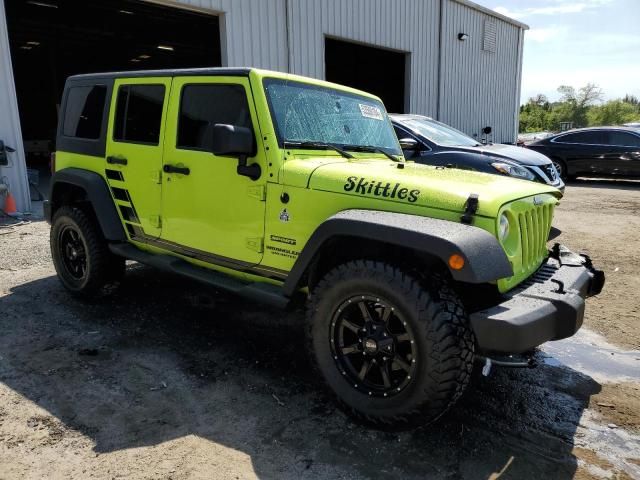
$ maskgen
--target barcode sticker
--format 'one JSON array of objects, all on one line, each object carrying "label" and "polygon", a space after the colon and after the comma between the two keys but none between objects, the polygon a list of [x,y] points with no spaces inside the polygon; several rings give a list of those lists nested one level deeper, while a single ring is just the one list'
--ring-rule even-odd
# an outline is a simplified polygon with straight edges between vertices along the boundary
[{"label": "barcode sticker", "polygon": [[371,105],[359,104],[360,111],[363,117],[370,118],[378,120],[383,120],[383,116],[380,108]]}]

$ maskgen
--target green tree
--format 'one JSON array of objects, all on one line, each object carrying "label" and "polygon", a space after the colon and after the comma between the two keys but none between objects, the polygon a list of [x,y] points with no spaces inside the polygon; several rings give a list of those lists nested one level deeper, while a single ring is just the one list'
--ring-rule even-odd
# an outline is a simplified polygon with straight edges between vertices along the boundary
[{"label": "green tree", "polygon": [[587,114],[588,126],[613,125],[617,125],[640,120],[640,110],[637,105],[623,100],[612,100],[600,105],[591,107]]},{"label": "green tree", "polygon": [[558,125],[554,125],[555,129],[559,127],[559,122],[573,122],[574,126],[584,126],[588,125],[587,113],[591,105],[602,100],[604,94],[601,88],[592,83],[588,84],[576,91],[574,87],[563,85],[558,88],[558,91],[561,95],[561,101],[557,111],[559,120]]}]

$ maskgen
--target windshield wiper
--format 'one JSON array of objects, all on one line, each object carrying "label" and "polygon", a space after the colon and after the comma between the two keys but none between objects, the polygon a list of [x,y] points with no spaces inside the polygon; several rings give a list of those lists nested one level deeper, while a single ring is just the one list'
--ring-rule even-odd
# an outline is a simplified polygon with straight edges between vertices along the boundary
[{"label": "windshield wiper", "polygon": [[303,142],[285,141],[282,145],[286,148],[308,148],[325,149],[329,149],[333,150],[337,152],[341,155],[346,158],[353,158],[355,157],[341,148],[333,144],[321,142],[315,142],[309,141]]},{"label": "windshield wiper", "polygon": [[349,145],[344,147],[352,150],[361,152],[380,153],[384,155],[390,159],[395,162],[401,162],[398,158],[390,154],[381,148],[373,146],[367,146]]}]

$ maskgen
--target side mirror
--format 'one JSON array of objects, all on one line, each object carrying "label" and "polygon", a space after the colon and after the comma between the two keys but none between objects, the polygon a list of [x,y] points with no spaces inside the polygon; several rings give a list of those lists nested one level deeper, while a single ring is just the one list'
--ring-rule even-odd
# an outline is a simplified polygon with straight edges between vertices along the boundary
[{"label": "side mirror", "polygon": [[216,155],[221,155],[238,156],[238,162],[237,171],[238,175],[246,176],[256,181],[261,176],[261,167],[257,164],[247,165],[247,157],[255,154],[254,136],[252,132],[249,128],[226,124],[215,124],[212,129],[211,146],[212,153]]},{"label": "side mirror", "polygon": [[419,146],[419,145],[418,141],[412,138],[406,137],[408,138],[405,138],[399,139],[399,143],[402,150],[418,150]]}]

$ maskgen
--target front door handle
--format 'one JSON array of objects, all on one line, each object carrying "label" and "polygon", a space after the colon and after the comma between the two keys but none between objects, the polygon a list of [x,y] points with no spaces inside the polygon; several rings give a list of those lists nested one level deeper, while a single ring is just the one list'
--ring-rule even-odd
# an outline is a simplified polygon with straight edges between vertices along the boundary
[{"label": "front door handle", "polygon": [[128,162],[126,158],[117,156],[108,156],[106,160],[109,164],[127,165]]},{"label": "front door handle", "polygon": [[185,175],[189,175],[191,170],[187,167],[181,167],[173,165],[167,164],[166,163],[163,167],[163,171],[166,173],[175,173]]}]

